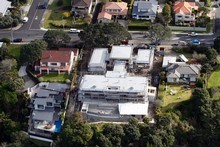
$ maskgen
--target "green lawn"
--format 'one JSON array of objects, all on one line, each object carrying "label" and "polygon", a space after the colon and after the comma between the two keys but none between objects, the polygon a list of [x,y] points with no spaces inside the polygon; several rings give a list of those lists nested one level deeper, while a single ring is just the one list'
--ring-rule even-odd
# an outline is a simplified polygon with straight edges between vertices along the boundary
[{"label": "green lawn", "polygon": [[[76,24],[80,25],[86,23],[86,21],[81,19],[75,19],[75,22],[70,12],[71,8],[71,1],[69,0],[64,0],[64,2],[62,6],[57,6],[57,1],[55,0],[52,4],[48,6],[48,10],[45,16],[44,25],[43,23],[44,28],[57,29],[57,28],[64,29],[70,28],[72,25]],[[65,13],[69,16],[67,16],[63,13]]]},{"label": "green lawn", "polygon": [[17,60],[19,60],[20,56],[20,50],[22,45],[18,44],[11,44],[7,46],[10,56],[11,55]]},{"label": "green lawn", "polygon": [[[192,94],[192,90],[190,88],[189,90],[185,89],[181,89],[181,86],[183,85],[169,85],[167,86],[167,90],[164,90],[165,86],[164,85],[160,85],[159,88],[159,92],[158,97],[162,99],[162,103],[161,105],[165,110],[171,108],[172,108],[179,104],[179,103],[187,100],[190,99],[190,98]],[[173,95],[170,94],[171,90],[174,91],[178,92],[177,93]]]},{"label": "green lawn", "polygon": [[152,23],[150,21],[142,20],[141,20],[132,19],[128,21],[128,29],[131,30],[140,30],[147,31],[148,30],[148,26]]},{"label": "green lawn", "polygon": [[65,82],[66,78],[67,79],[71,80],[71,75],[65,74],[61,74],[52,73],[44,75],[39,78],[40,81],[51,82]]},{"label": "green lawn", "polygon": [[216,87],[220,86],[220,66],[217,70],[212,73],[208,80],[208,88],[212,87]]}]

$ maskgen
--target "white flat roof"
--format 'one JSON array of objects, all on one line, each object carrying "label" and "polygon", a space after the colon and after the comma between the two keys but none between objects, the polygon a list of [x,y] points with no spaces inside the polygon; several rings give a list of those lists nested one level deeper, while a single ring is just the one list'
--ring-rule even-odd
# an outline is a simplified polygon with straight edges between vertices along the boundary
[{"label": "white flat roof", "polygon": [[120,103],[118,104],[119,114],[122,115],[148,115],[148,108],[149,102],[147,102],[143,104],[141,103]]},{"label": "white flat roof", "polygon": [[128,76],[122,77],[107,77],[104,75],[84,75],[81,81],[79,89],[81,90],[96,91],[108,91],[133,92],[145,92],[146,88],[147,85],[148,87],[148,79],[145,77],[132,77]]},{"label": "white flat roof", "polygon": [[162,67],[167,67],[169,63],[175,63],[176,61],[176,57],[170,56],[164,56],[163,59]]},{"label": "white flat roof", "polygon": [[112,49],[110,54],[110,58],[113,59],[123,59],[127,60],[130,59],[133,51],[133,47],[129,45],[123,45],[119,46],[112,46]]},{"label": "white flat roof", "polygon": [[180,55],[179,56],[181,60],[181,61],[186,62],[188,62],[188,59],[182,54]]},{"label": "white flat roof", "polygon": [[11,7],[11,2],[10,2],[6,0],[1,0],[0,11],[0,13],[4,16],[8,8]]},{"label": "white flat roof", "polygon": [[150,62],[153,50],[145,49],[139,49],[138,51],[137,60],[136,58],[136,63],[150,63],[151,61]]},{"label": "white flat roof", "polygon": [[101,67],[99,66],[104,67],[106,65],[105,61],[108,54],[108,48],[95,48],[93,51],[90,61],[88,66],[91,67],[96,67],[98,66]]},{"label": "white flat roof", "polygon": [[4,42],[0,42],[0,49],[2,47]]}]

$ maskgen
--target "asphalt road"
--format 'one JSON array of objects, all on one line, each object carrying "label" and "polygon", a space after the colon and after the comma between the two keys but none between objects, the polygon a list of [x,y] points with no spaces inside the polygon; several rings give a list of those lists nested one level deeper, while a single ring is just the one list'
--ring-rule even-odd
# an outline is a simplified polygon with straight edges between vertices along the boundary
[{"label": "asphalt road", "polygon": [[[0,38],[6,37],[11,39],[12,40],[16,38],[22,38],[24,42],[29,42],[36,39],[42,39],[43,36],[45,32],[45,30],[41,30],[41,21],[45,12],[45,9],[40,9],[39,6],[43,4],[46,0],[34,0],[32,4],[29,12],[27,16],[29,18],[28,22],[23,24],[18,30],[9,30],[11,29],[5,30],[1,30],[0,33]],[[192,41],[194,39],[198,39],[203,43],[212,44],[215,37],[217,37],[220,33],[220,8],[217,8],[215,18],[216,18],[215,25],[215,34],[208,35],[200,34],[199,35],[195,37],[191,37],[186,34],[173,34],[170,40],[162,41],[161,44],[168,45],[176,43],[180,40],[188,42]],[[132,35],[133,40],[135,40],[139,42],[143,42],[148,43],[151,41],[147,38],[143,38],[144,34],[141,32],[137,32],[139,33],[131,33]],[[68,34],[70,35],[73,42],[78,41],[79,39],[78,35],[76,34]]]}]

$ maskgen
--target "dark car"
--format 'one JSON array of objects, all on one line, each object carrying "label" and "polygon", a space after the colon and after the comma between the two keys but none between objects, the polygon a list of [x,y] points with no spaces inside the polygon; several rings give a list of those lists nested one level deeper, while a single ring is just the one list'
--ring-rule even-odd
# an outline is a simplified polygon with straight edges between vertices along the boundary
[{"label": "dark car", "polygon": [[22,42],[22,38],[17,38],[12,41],[14,42]]}]

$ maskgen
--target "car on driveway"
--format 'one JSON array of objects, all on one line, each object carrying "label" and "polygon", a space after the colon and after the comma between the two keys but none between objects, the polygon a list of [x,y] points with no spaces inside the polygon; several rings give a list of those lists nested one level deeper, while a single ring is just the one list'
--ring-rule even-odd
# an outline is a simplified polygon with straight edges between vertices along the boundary
[{"label": "car on driveway", "polygon": [[73,29],[73,28],[69,30],[69,33],[80,33],[80,30],[76,29]]},{"label": "car on driveway", "polygon": [[187,35],[193,37],[194,37],[198,35],[197,33],[193,32],[192,32]]}]

